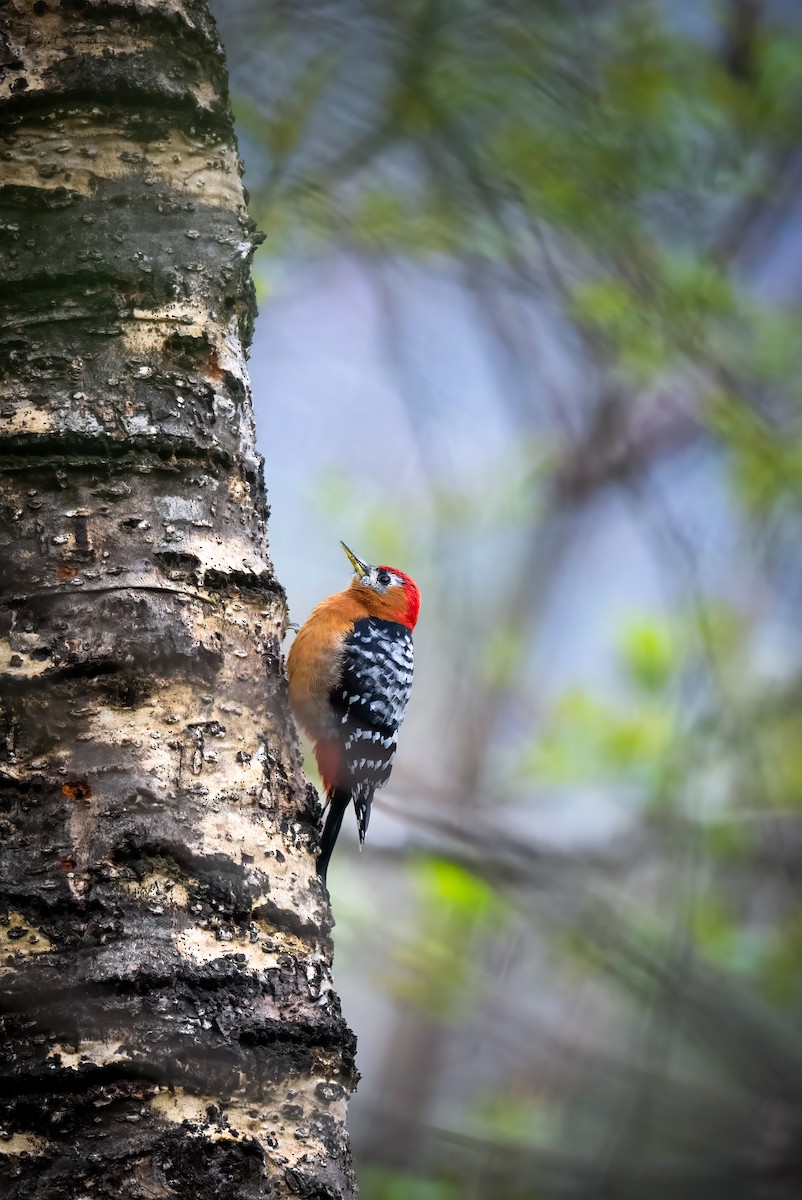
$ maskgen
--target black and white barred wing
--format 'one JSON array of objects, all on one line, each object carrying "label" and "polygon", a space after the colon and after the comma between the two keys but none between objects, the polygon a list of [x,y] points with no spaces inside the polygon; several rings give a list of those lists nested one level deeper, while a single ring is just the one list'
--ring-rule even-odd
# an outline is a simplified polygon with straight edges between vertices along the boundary
[{"label": "black and white barred wing", "polygon": [[339,717],[347,778],[343,783],[350,788],[357,815],[361,844],[368,825],[372,798],[375,790],[385,784],[390,775],[396,750],[398,728],[403,720],[410,693],[413,674],[413,645],[410,630],[397,623],[369,617],[356,622],[344,645],[344,658],[340,684],[331,696],[332,705]]}]

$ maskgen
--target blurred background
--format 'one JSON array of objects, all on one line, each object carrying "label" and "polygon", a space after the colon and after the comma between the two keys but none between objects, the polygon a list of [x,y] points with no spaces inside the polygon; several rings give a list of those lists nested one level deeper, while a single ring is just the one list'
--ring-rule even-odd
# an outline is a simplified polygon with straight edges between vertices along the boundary
[{"label": "blurred background", "polygon": [[367,558],[413,573],[423,593],[413,694],[391,783],[379,797],[363,855],[348,819],[330,870],[338,990],[359,1042],[360,1083],[350,1120],[363,1200],[551,1200],[626,1197],[635,1200],[784,1200],[802,1196],[802,507],[802,4],[789,0],[222,0],[215,5],[227,52],[251,209],[268,238],[255,261],[260,310],[251,362],[257,421],[272,506],[270,549],[296,621],[351,577],[338,538]]}]

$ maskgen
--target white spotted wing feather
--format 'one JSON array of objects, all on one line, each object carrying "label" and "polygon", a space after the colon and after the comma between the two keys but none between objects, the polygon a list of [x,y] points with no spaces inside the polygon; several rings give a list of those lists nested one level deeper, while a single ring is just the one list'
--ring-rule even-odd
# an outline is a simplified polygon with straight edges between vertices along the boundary
[{"label": "white spotted wing feather", "polygon": [[341,782],[350,788],[358,820],[360,843],[364,841],[374,791],[386,783],[390,775],[396,750],[398,728],[403,720],[410,693],[413,675],[413,642],[409,629],[399,623],[368,617],[358,621],[345,639],[343,663],[339,684],[331,693],[330,699],[337,718],[345,756],[346,778]]}]

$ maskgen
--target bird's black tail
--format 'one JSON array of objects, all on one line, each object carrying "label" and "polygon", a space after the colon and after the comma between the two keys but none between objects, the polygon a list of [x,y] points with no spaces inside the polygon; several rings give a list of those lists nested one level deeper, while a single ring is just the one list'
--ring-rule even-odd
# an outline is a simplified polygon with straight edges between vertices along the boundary
[{"label": "bird's black tail", "polygon": [[340,830],[345,812],[351,800],[351,792],[346,789],[334,789],[330,795],[330,803],[321,838],[321,845],[320,854],[317,861],[317,872],[325,885],[329,861]]}]

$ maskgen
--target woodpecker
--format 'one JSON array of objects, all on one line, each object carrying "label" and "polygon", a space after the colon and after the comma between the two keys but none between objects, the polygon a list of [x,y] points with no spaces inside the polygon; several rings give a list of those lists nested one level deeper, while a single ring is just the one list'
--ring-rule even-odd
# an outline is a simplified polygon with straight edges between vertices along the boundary
[{"label": "woodpecker", "polygon": [[320,602],[298,632],[287,659],[290,702],[295,718],[312,741],[329,808],[322,835],[317,871],[325,883],[328,863],[350,801],[354,802],[361,848],[367,831],[374,792],[388,781],[395,756],[398,730],[405,714],[413,677],[413,631],[420,609],[420,590],[410,577],[394,567],[368,565],[340,542],[355,572],[349,587]]}]

